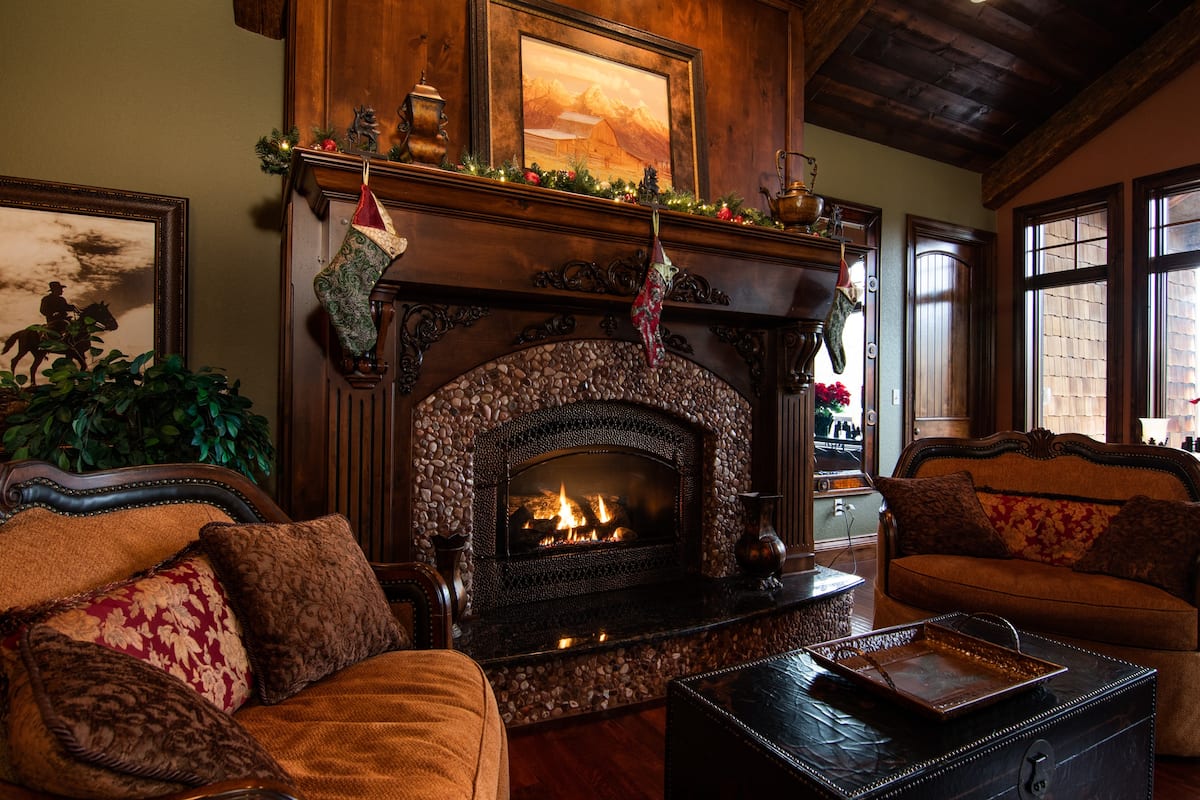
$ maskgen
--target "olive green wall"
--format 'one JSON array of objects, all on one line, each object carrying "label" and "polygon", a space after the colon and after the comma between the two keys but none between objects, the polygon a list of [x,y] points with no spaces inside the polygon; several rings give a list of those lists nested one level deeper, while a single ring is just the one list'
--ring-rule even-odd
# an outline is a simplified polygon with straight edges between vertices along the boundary
[{"label": "olive green wall", "polygon": [[281,179],[262,173],[252,148],[259,137],[282,125],[284,44],[235,27],[231,0],[125,0],[102,2],[0,0],[0,116],[9,132],[0,151],[0,175],[187,197],[190,202],[187,306],[189,366],[218,366],[242,382],[242,391],[275,428],[277,396]]},{"label": "olive green wall", "polygon": [[[892,389],[903,389],[905,348],[904,344],[906,216],[914,215],[987,231],[996,230],[995,214],[981,205],[981,175],[807,124],[803,150],[819,162],[817,193],[882,208],[880,260],[879,264],[880,304],[878,381],[879,391],[879,474],[890,475],[902,447],[903,416],[901,406],[891,404]],[[818,500],[815,505],[815,535],[818,540],[846,538],[846,519],[832,516],[832,501]],[[875,531],[879,502],[877,494],[846,499],[854,505],[852,536]],[[848,562],[838,561],[838,568],[848,569]]]}]

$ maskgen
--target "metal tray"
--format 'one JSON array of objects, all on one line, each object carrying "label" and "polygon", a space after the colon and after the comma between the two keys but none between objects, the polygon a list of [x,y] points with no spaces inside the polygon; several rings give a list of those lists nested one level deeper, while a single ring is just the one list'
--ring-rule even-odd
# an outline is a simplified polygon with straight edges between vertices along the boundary
[{"label": "metal tray", "polygon": [[804,647],[805,651],[821,666],[934,718],[944,720],[990,704],[1014,693],[1030,689],[1052,677],[1067,671],[1066,667],[1027,655],[1020,651],[1019,633],[1005,620],[998,618],[1006,626],[1015,643],[1011,648],[969,635],[944,625],[929,621],[894,627]]}]

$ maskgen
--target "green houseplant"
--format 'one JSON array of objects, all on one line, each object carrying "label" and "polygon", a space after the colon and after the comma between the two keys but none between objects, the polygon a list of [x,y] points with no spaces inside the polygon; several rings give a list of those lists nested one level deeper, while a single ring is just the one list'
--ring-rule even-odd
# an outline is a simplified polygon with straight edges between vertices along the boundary
[{"label": "green houseplant", "polygon": [[79,472],[123,466],[173,462],[204,462],[232,468],[251,478],[268,475],[274,450],[266,418],[251,411],[252,401],[239,394],[240,383],[209,367],[189,371],[178,354],[156,359],[152,351],[131,359],[116,349],[103,354],[95,325],[86,319],[70,323],[83,329],[91,364],[79,352],[79,330],[68,329],[63,335],[42,327],[44,349],[59,355],[40,375],[43,381],[26,387],[26,377],[0,370],[0,390],[19,391],[26,406],[5,418],[4,449],[14,458],[35,458],[49,461],[64,469]]}]

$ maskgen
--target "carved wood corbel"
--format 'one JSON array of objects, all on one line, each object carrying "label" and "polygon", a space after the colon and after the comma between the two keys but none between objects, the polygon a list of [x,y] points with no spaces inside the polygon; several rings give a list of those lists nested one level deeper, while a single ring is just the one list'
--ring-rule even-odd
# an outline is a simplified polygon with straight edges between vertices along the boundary
[{"label": "carved wood corbel", "polygon": [[360,356],[343,352],[337,362],[342,374],[350,384],[356,388],[368,389],[376,386],[388,370],[389,365],[385,357],[385,350],[391,325],[395,315],[394,308],[390,300],[382,300],[373,298],[369,301],[372,316],[376,323],[377,335],[375,347]]},{"label": "carved wood corbel", "polygon": [[787,392],[797,394],[813,383],[814,375],[813,361],[821,346],[824,327],[823,321],[815,320],[802,320],[797,324],[784,330],[783,337],[784,357],[790,366],[785,373],[784,388]]}]

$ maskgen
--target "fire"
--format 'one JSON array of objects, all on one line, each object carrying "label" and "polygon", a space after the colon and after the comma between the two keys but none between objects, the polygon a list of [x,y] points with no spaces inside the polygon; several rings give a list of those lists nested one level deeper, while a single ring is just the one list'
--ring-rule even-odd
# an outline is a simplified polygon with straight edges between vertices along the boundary
[{"label": "fire", "polygon": [[576,528],[582,525],[584,521],[575,517],[572,507],[565,493],[565,484],[560,484],[559,507],[559,521],[557,527],[558,530],[568,530]]},{"label": "fire", "polygon": [[606,524],[611,521],[611,517],[604,502],[603,497],[597,494],[596,498],[598,502],[597,511],[597,517],[602,524]]},{"label": "fire", "polygon": [[548,548],[606,542],[618,542],[631,541],[637,538],[637,533],[625,525],[625,510],[619,502],[613,503],[612,498],[607,499],[600,493],[567,495],[565,481],[561,481],[557,495],[547,487],[535,495],[516,495],[519,505],[510,506],[509,515],[516,516],[518,508],[524,518],[518,522],[510,519],[513,525],[511,531],[537,531],[537,538],[532,540],[527,536],[520,536],[518,540],[540,548]]}]

